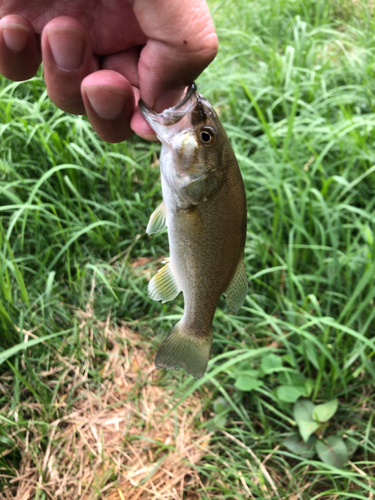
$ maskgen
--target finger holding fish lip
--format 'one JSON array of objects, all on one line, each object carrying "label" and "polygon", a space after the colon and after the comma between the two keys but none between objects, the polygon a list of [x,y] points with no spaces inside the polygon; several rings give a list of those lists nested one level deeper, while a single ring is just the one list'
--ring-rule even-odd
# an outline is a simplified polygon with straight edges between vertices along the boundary
[{"label": "finger holding fish lip", "polygon": [[137,106],[131,119],[130,126],[133,131],[139,136],[151,142],[160,142],[154,130],[145,119],[138,105]]},{"label": "finger holding fish lip", "polygon": [[82,82],[81,87],[81,91],[86,113],[94,129],[103,140],[114,143],[123,141],[131,137],[134,133],[130,126],[130,122],[135,106],[135,93],[133,88],[126,78],[114,71],[110,70],[100,70],[86,77]]},{"label": "finger holding fish lip", "polygon": [[[188,83],[202,72],[216,55],[218,43],[206,0],[194,0],[184,3],[179,0],[138,0],[103,2],[93,2],[8,0],[1,2],[0,41],[0,74],[17,81],[27,80],[36,74],[43,55],[45,78],[50,98],[60,109],[75,114],[87,113],[101,136],[112,143],[130,136],[131,130],[147,139],[155,140],[155,134],[143,118],[136,104],[138,98],[136,88],[141,92],[142,98],[158,112],[179,102]],[[108,83],[100,89],[100,75],[93,76],[100,69],[112,70],[125,77],[133,89],[133,96],[125,88],[126,84]],[[91,82],[92,104],[88,95],[81,94],[81,83],[89,74],[98,79],[96,83]],[[133,104],[133,112],[130,118],[130,128],[127,117]],[[120,110],[125,93],[127,105]],[[117,121],[122,111],[123,121]],[[121,135],[118,130],[120,126],[123,130]]]},{"label": "finger holding fish lip", "polygon": [[183,3],[179,0],[131,0],[135,14],[142,29],[149,39],[141,52],[138,68],[141,95],[146,104],[159,112],[178,103],[183,96],[185,87],[203,71],[215,57],[218,49],[218,41],[212,19],[206,2],[201,0],[192,0]]},{"label": "finger holding fish lip", "polygon": [[139,85],[138,64],[139,58],[142,47],[138,46],[136,47],[132,47],[124,51],[105,57],[102,62],[102,69],[107,69],[120,74],[130,83],[133,89],[135,104],[133,113],[130,119],[130,128],[135,133],[146,140],[153,142],[158,142],[158,140],[153,129],[149,125],[143,117],[140,111],[138,104],[140,97]]}]

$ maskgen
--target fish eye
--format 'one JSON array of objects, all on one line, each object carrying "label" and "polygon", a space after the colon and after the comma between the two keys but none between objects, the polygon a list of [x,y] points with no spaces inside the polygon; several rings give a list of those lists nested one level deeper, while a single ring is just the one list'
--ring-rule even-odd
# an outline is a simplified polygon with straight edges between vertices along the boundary
[{"label": "fish eye", "polygon": [[216,141],[216,135],[214,131],[211,127],[203,127],[200,131],[200,138],[202,143],[206,145],[213,145]]}]

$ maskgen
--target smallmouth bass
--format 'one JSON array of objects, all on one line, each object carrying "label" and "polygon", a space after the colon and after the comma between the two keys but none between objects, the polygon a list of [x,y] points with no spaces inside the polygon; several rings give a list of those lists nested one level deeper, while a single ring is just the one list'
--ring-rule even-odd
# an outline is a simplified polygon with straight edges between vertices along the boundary
[{"label": "smallmouth bass", "polygon": [[225,131],[214,109],[204,97],[196,91],[196,86],[192,83],[182,101],[175,106],[157,114],[140,101],[140,110],[162,144],[160,162],[163,202],[152,214],[146,230],[148,234],[153,234],[167,226],[171,257],[165,261],[165,266],[150,280],[148,288],[151,298],[164,302],[174,299],[182,290],[185,304],[183,317],[173,328],[157,352],[154,364],[159,368],[183,368],[196,378],[201,378],[206,370],[213,338],[212,323],[219,297],[224,293],[230,306],[236,313],[244,301],[249,288],[244,263],[244,250],[246,235],[246,199],[243,181],[237,161]]}]

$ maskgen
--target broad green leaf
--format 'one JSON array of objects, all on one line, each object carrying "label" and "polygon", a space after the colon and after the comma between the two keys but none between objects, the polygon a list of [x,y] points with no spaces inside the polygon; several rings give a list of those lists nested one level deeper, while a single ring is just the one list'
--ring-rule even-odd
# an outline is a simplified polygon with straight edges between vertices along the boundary
[{"label": "broad green leaf", "polygon": [[348,456],[351,457],[355,452],[356,451],[359,444],[359,442],[355,439],[351,437],[346,437],[348,438],[344,438],[343,440],[346,446],[348,452]]},{"label": "broad green leaf", "polygon": [[207,428],[209,432],[214,432],[219,428],[224,428],[226,424],[227,420],[227,414],[223,413],[221,414],[215,415],[212,419],[207,422]]},{"label": "broad green leaf", "polygon": [[222,397],[218,397],[217,399],[213,401],[213,405],[214,411],[216,415],[221,413],[230,408],[230,406],[226,399]]},{"label": "broad green leaf", "polygon": [[295,370],[290,368],[284,368],[284,370],[278,374],[278,379],[281,385],[286,385],[299,386],[303,386],[305,382],[305,377]]},{"label": "broad green leaf", "polygon": [[258,368],[254,368],[250,366],[248,361],[245,362],[241,362],[234,367],[233,366],[232,375],[235,378],[241,375],[249,375],[249,376],[257,378],[262,375],[262,371]]},{"label": "broad green leaf", "polygon": [[297,351],[298,352],[302,355],[304,354],[304,350],[303,345],[300,344],[295,347],[295,348]]},{"label": "broad green leaf", "polygon": [[250,391],[263,385],[263,383],[261,380],[251,377],[247,375],[241,375],[236,379],[235,383],[235,387],[243,391]]},{"label": "broad green leaf", "polygon": [[227,411],[230,407],[230,406],[226,399],[222,397],[218,397],[213,403],[214,413],[215,411],[215,416],[207,423],[209,432],[215,432],[219,428],[225,427],[228,412]]},{"label": "broad green leaf", "polygon": [[324,404],[316,405],[315,407],[313,417],[314,415],[314,419],[320,422],[325,422],[329,420],[336,412],[338,407],[338,399],[334,399]]},{"label": "broad green leaf", "polygon": [[298,434],[295,434],[284,440],[284,445],[292,452],[305,458],[310,458],[315,452],[314,445],[317,439],[316,436],[311,436],[307,442],[304,442]]},{"label": "broad green leaf", "polygon": [[279,356],[271,353],[266,355],[262,358],[261,365],[262,370],[265,374],[269,374],[278,371],[283,368],[282,363],[282,358]]},{"label": "broad green leaf", "polygon": [[304,442],[308,442],[309,439],[312,434],[319,428],[319,424],[317,422],[311,421],[300,420],[298,423],[300,433],[304,441]]},{"label": "broad green leaf", "polygon": [[297,366],[296,365],[295,362],[293,358],[290,354],[285,354],[287,355],[282,356],[282,359],[286,362],[293,367]]},{"label": "broad green leaf", "polygon": [[305,397],[309,397],[314,387],[314,383],[312,379],[309,378],[305,381],[304,385],[305,391],[304,395]]},{"label": "broad green leaf", "polygon": [[302,396],[303,395],[305,391],[304,387],[297,387],[289,385],[280,385],[276,390],[276,394],[277,398],[281,401],[288,402],[292,403],[298,400],[298,398]]},{"label": "broad green leaf", "polygon": [[261,370],[253,369],[238,369],[231,375],[237,378],[242,375],[251,376],[249,377],[257,378],[261,376],[262,374]]},{"label": "broad green leaf", "polygon": [[307,421],[312,421],[313,419],[313,411],[315,407],[315,406],[310,400],[304,399],[296,402],[293,408],[293,416],[297,423],[302,420]]},{"label": "broad green leaf", "polygon": [[344,442],[340,437],[336,436],[329,436],[326,441],[326,443],[319,441],[316,444],[316,450],[321,460],[325,463],[329,465],[334,466],[338,468],[343,468],[348,460],[348,451],[346,446]]},{"label": "broad green leaf", "polygon": [[307,357],[314,367],[319,370],[320,368],[319,362],[315,346],[309,341],[304,341],[304,345],[306,352]]}]

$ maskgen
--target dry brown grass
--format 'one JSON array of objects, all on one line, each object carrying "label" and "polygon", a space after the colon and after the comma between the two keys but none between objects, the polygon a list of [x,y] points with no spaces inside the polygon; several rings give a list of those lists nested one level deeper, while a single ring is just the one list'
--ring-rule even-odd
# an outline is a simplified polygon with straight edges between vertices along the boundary
[{"label": "dry brown grass", "polygon": [[335,17],[346,21],[350,23],[353,19],[353,17],[359,18],[366,17],[366,12],[371,16],[375,15],[374,14],[375,3],[374,0],[334,0],[331,5]]},{"label": "dry brown grass", "polygon": [[[5,500],[34,500],[37,489],[45,491],[46,498],[62,500],[80,499],[85,500],[103,499],[110,500],[175,499],[199,499],[200,495],[195,491],[201,486],[200,479],[194,467],[199,461],[207,449],[210,435],[205,431],[196,429],[195,421],[202,420],[200,398],[195,395],[190,396],[165,418],[168,410],[172,408],[175,388],[166,389],[158,385],[159,373],[154,367],[153,356],[137,335],[124,325],[113,327],[108,322],[95,325],[103,330],[111,345],[107,362],[101,372],[100,392],[95,392],[83,383],[74,393],[74,402],[69,411],[65,400],[66,394],[59,394],[59,406],[64,408],[60,418],[50,425],[50,433],[47,446],[37,446],[40,454],[30,453],[29,444],[31,439],[35,445],[40,437],[35,429],[30,431],[24,440],[18,440],[19,446],[23,448],[21,466],[12,482],[13,488],[2,492]],[[87,371],[87,367],[73,366],[66,360],[62,360],[69,372],[74,374],[70,387],[78,383]],[[86,329],[90,314],[81,312],[81,330]]]}]

